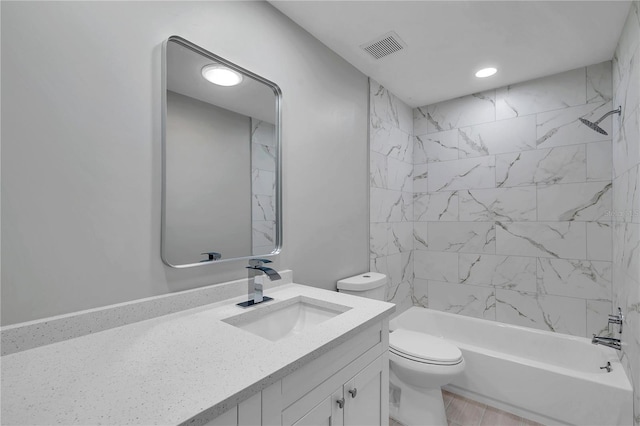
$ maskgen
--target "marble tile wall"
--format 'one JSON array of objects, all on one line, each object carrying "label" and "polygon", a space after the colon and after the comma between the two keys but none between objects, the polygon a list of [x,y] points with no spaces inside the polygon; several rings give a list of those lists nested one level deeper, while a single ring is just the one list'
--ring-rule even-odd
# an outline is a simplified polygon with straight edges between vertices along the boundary
[{"label": "marble tile wall", "polygon": [[267,254],[272,252],[275,247],[275,203],[276,163],[275,126],[270,123],[253,118],[251,118],[252,166],[252,225],[253,229],[252,238],[253,255]]},{"label": "marble tile wall", "polygon": [[414,203],[413,199],[414,179],[421,179],[414,174],[413,155],[413,122],[412,109],[375,81],[370,80],[370,265],[372,271],[383,273],[388,276],[386,299],[397,304],[396,314],[412,306],[414,297],[418,302],[420,298],[413,290],[413,246],[414,242],[413,231]]},{"label": "marble tile wall", "polygon": [[640,424],[640,202],[638,191],[640,184],[640,2],[633,1],[613,59],[613,104],[615,108],[622,106],[622,115],[613,117],[613,207],[610,215],[613,232],[613,305],[621,307],[625,317],[622,338],[624,345],[621,354],[622,363],[634,386],[634,417],[636,426]]},{"label": "marble tile wall", "polygon": [[[607,315],[612,312],[612,212],[613,206],[612,171],[612,137],[596,133],[579,122],[581,116],[593,122],[613,107],[612,65],[610,61],[535,80],[414,109],[414,182],[413,186],[414,264],[413,302],[436,309],[498,321],[581,336],[589,336],[593,333],[607,334]],[[612,118],[601,123],[611,135]]]},{"label": "marble tile wall", "polygon": [[[635,426],[640,424],[640,1],[633,1],[613,60],[523,83],[413,109],[413,130],[408,123],[408,107],[377,83],[371,80],[370,121],[371,185],[371,269],[391,276],[386,299],[398,303],[400,312],[412,304],[502,322],[588,337],[592,334],[620,336],[615,328],[607,326],[607,315],[620,305],[625,315],[621,360],[635,388],[634,412]],[[623,115],[606,118],[601,124],[610,136],[598,134],[580,123],[578,117],[593,121],[621,105]]]}]

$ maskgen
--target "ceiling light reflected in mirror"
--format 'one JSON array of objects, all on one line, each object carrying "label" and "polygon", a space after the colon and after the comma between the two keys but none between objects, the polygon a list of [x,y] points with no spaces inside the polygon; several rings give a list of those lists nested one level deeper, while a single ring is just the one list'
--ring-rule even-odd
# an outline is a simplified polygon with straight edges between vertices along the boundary
[{"label": "ceiling light reflected in mirror", "polygon": [[208,81],[214,84],[227,87],[235,86],[241,83],[244,77],[239,73],[229,68],[219,64],[211,64],[202,68],[202,76]]}]

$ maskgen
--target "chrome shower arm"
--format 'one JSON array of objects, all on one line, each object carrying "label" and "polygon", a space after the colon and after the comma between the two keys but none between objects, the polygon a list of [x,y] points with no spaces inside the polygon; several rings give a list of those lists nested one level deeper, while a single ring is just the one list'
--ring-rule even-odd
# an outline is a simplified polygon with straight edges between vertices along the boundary
[{"label": "chrome shower arm", "polygon": [[619,109],[613,110],[608,112],[599,119],[598,120],[594,122],[594,124],[598,124],[607,117],[613,114],[621,114],[621,107],[617,108]]}]

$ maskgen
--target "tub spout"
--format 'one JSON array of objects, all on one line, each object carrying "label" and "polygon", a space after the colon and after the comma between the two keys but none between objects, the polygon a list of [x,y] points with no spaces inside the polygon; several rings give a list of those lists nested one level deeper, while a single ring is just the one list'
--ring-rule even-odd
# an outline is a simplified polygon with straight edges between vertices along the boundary
[{"label": "tub spout", "polygon": [[592,343],[596,345],[602,345],[613,348],[617,350],[621,350],[621,343],[620,339],[596,336],[594,333],[592,340]]}]

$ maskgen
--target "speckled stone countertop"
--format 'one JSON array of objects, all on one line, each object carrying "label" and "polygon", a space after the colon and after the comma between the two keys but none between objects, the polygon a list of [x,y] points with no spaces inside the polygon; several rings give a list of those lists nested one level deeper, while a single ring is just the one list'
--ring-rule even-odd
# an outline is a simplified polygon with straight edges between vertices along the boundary
[{"label": "speckled stone countertop", "polygon": [[247,297],[239,297],[19,352],[2,357],[1,414],[3,424],[116,424],[121,425],[202,423],[213,418],[335,347],[393,312],[394,304],[366,299],[296,284],[287,284],[266,292],[275,300],[249,309],[267,309],[280,301],[302,296],[352,308],[315,326],[311,332],[292,336],[273,342],[220,321],[247,311],[234,305]]}]

